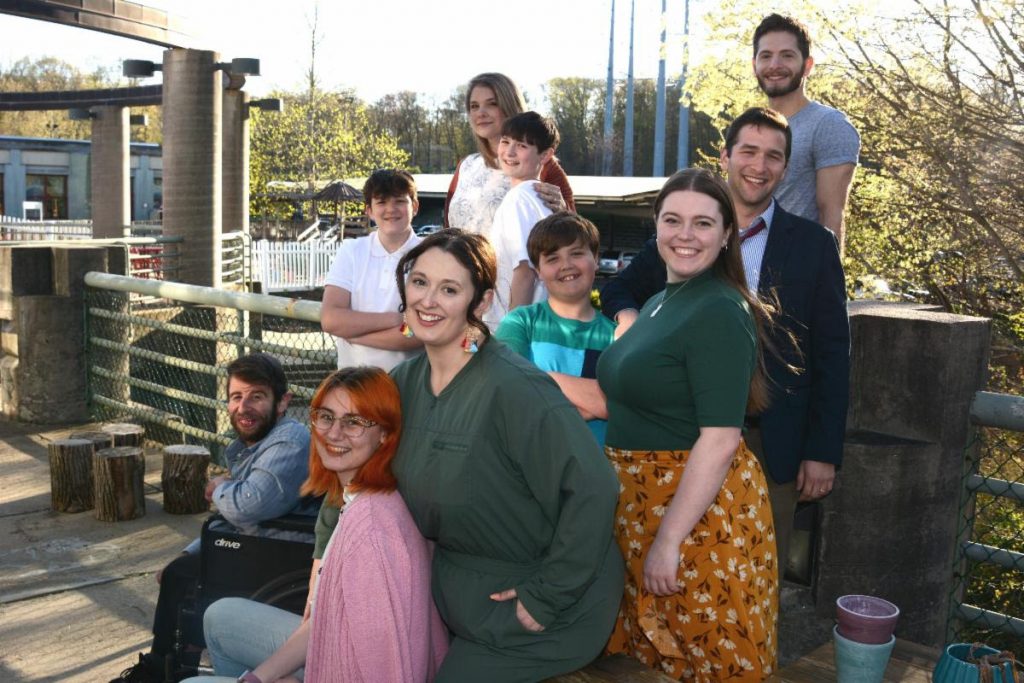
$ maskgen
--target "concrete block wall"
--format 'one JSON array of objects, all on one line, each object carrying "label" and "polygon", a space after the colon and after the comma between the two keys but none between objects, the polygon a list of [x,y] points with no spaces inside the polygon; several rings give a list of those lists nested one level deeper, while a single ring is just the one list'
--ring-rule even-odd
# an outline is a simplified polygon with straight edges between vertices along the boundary
[{"label": "concrete block wall", "polygon": [[845,594],[872,594],[891,600],[903,610],[896,635],[917,642],[940,647],[944,642],[956,538],[956,528],[965,450],[969,432],[969,404],[975,392],[986,387],[989,352],[990,320],[949,314],[917,306],[856,301],[850,307],[852,340],[851,397],[843,464],[834,493],[823,501],[821,533],[816,560],[815,602],[819,616],[832,617],[836,598]]},{"label": "concrete block wall", "polygon": [[90,271],[108,271],[111,249],[116,257],[121,250],[116,247],[13,246],[0,248],[0,413],[9,418],[38,423],[62,423],[88,420],[86,381],[86,349],[84,333],[84,274]]}]

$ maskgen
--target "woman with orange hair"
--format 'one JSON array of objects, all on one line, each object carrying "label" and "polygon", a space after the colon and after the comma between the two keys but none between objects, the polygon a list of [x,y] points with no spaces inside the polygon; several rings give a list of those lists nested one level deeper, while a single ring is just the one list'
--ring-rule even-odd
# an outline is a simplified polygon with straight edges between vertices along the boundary
[{"label": "woman with orange hair", "polygon": [[317,525],[318,535],[330,534],[311,594],[312,613],[276,651],[251,671],[244,671],[256,649],[239,634],[241,623],[259,628],[281,610],[245,600],[226,598],[211,605],[204,620],[215,671],[249,683],[265,683],[302,678],[306,681],[344,681],[419,682],[432,680],[447,649],[447,632],[432,601],[430,590],[430,548],[416,526],[396,488],[390,465],[397,449],[401,427],[401,405],[396,385],[382,369],[358,366],[335,371],[322,382],[311,402],[312,441],[309,479],[302,485],[303,494],[327,495]]}]

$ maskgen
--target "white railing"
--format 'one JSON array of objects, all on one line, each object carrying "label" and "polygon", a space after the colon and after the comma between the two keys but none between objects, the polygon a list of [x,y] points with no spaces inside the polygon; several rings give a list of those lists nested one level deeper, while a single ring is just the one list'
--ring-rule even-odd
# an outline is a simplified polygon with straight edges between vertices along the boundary
[{"label": "white railing", "polygon": [[289,242],[272,242],[268,240],[259,240],[252,243],[252,279],[261,282],[263,291],[268,292],[309,289],[323,286],[325,278],[340,245],[332,242],[324,243],[313,241],[301,243]]},{"label": "white railing", "polygon": [[[27,241],[78,239],[87,239],[93,236],[93,222],[89,219],[36,221],[7,216],[0,216],[0,240],[9,241]],[[162,225],[160,221],[134,221],[130,227],[131,236],[160,236],[162,232]]]},{"label": "white railing", "polygon": [[75,239],[88,238],[92,237],[92,220],[59,220],[35,221],[6,216],[2,216],[0,220],[0,240],[10,241],[17,240],[44,240]]}]

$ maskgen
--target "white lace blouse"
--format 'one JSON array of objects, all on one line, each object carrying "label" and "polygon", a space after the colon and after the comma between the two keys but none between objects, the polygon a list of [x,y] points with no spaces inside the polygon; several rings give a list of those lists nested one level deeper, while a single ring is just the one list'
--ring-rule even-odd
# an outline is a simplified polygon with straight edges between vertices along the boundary
[{"label": "white lace blouse", "polygon": [[500,170],[489,168],[481,154],[475,153],[464,158],[460,165],[458,183],[449,205],[448,214],[448,225],[452,227],[479,234],[486,234],[492,223],[496,210],[510,188],[509,179]]}]

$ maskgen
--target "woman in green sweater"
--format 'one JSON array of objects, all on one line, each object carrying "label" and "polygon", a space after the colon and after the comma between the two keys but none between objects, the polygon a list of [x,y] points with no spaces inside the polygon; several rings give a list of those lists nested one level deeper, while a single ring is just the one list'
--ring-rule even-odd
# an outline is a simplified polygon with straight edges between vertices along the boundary
[{"label": "woman in green sweater", "polygon": [[432,592],[438,608],[454,637],[436,681],[534,682],[583,667],[600,653],[613,626],[624,583],[622,560],[611,533],[618,488],[615,475],[578,412],[546,374],[490,336],[481,319],[490,304],[496,276],[494,251],[482,236],[447,229],[430,236],[404,256],[398,267],[398,282],[408,330],[423,342],[426,353],[400,365],[392,373],[402,395],[403,435],[392,467],[401,493],[423,535],[436,541],[432,570]]},{"label": "woman in green sweater", "polygon": [[725,183],[707,171],[692,169],[676,173],[667,181],[655,203],[658,250],[667,267],[667,288],[644,305],[635,324],[600,356],[597,375],[608,405],[607,451],[622,487],[616,518],[616,538],[627,560],[627,583],[622,609],[609,645],[611,652],[626,652],[676,678],[701,681],[762,681],[774,669],[776,657],[777,576],[774,533],[765,479],[755,456],[745,446],[740,435],[746,413],[763,408],[767,391],[759,357],[759,322],[765,310],[746,289],[733,204]]}]

